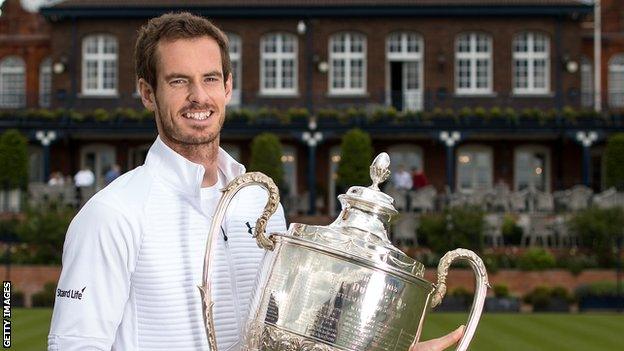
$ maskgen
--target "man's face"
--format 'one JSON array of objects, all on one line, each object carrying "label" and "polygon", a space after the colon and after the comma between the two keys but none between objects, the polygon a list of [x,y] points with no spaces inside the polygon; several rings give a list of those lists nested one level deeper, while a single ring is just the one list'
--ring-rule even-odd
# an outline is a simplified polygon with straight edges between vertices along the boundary
[{"label": "man's face", "polygon": [[222,64],[219,46],[215,40],[207,37],[160,42],[156,50],[158,56],[157,65],[157,88],[155,92],[151,91],[151,86],[141,79],[139,83],[144,104],[149,109],[155,111],[158,130],[161,136],[172,143],[184,146],[207,144],[217,140],[219,134],[225,118],[225,105],[229,102],[231,95],[231,77],[223,77]]}]

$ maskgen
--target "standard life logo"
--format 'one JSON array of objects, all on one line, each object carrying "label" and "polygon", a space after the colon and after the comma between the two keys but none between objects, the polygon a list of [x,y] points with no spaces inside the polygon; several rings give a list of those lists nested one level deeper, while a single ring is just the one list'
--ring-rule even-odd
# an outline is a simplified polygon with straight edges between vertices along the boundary
[{"label": "standard life logo", "polygon": [[56,296],[59,297],[81,300],[82,297],[85,289],[86,289],[86,286],[81,289],[82,290],[77,290],[71,289],[67,290],[57,289],[57,293]]}]

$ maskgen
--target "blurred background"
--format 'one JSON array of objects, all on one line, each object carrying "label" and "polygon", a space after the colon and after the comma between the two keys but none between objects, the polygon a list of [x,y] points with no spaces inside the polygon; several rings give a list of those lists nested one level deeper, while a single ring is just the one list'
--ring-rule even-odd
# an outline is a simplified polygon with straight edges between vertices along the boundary
[{"label": "blurred background", "polygon": [[[133,58],[137,29],[150,18],[171,11],[189,11],[209,18],[228,35],[234,86],[220,145],[250,170],[259,170],[271,176],[279,186],[289,222],[328,224],[340,212],[337,196],[353,185],[369,185],[368,167],[375,153],[389,152],[393,174],[382,190],[392,196],[400,213],[389,228],[393,243],[429,267],[426,277],[432,282],[439,257],[450,248],[463,247],[477,251],[487,264],[493,288],[472,350],[617,350],[624,344],[624,293],[622,268],[624,231],[624,1],[540,0],[81,0],[0,0],[0,274],[13,283],[13,347],[22,350],[44,350],[67,225],[84,202],[122,173],[142,164],[156,133],[153,114],[143,109],[136,87]],[[437,336],[464,322],[472,297],[472,272],[460,266],[449,275],[449,295],[427,323],[424,338]]]}]

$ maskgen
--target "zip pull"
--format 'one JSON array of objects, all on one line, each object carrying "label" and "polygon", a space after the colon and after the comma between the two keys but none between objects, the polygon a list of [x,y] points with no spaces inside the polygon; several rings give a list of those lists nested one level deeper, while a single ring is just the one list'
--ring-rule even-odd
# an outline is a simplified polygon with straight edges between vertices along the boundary
[{"label": "zip pull", "polygon": [[220,227],[221,229],[221,231],[225,242],[226,241],[227,243],[228,239],[228,238],[222,226]]}]

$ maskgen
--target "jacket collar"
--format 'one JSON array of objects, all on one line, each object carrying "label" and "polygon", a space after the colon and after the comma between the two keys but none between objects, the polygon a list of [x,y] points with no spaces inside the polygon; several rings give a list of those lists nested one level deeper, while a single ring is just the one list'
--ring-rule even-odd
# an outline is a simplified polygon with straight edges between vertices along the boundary
[{"label": "jacket collar", "polygon": [[[153,170],[155,175],[184,195],[197,200],[200,198],[200,190],[205,170],[202,165],[192,162],[176,152],[164,143],[159,136],[158,136],[148,152],[145,163],[147,167]],[[245,173],[245,167],[239,163],[220,147],[217,158],[217,165],[219,170],[225,177],[226,183],[228,183],[237,176]]]}]

